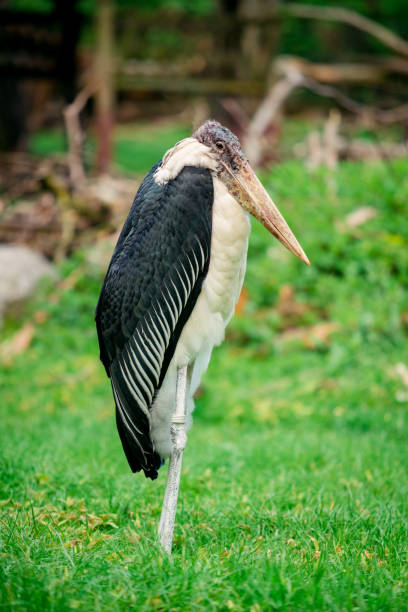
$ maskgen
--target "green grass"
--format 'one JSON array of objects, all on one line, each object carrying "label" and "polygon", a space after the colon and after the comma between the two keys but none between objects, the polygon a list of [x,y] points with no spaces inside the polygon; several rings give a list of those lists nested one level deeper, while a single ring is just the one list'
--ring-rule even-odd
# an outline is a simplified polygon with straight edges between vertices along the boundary
[{"label": "green grass", "polygon": [[[46,287],[26,310],[26,319],[39,309],[48,313],[47,323],[37,325],[33,344],[11,364],[2,368],[1,433],[1,481],[0,602],[5,610],[48,610],[263,610],[407,610],[408,391],[395,367],[407,358],[408,219],[406,212],[408,189],[408,159],[390,164],[343,164],[334,175],[324,171],[309,175],[297,162],[278,166],[262,178],[296,232],[313,264],[308,269],[282,248],[257,223],[253,224],[246,282],[249,297],[243,313],[233,319],[226,342],[215,351],[196,406],[195,421],[185,454],[172,560],[166,559],[155,542],[167,469],[163,468],[156,483],[129,472],[116,432],[110,388],[99,361],[93,315],[102,276],[79,255],[64,265],[60,273],[65,277],[82,262],[85,270],[73,290],[64,292],[59,303],[53,303]],[[327,339],[289,338],[290,330],[336,322],[337,330]],[[354,230],[345,226],[345,215],[366,204],[377,208],[377,216]],[[279,292],[283,285],[290,285],[295,297],[285,303]],[[8,321],[6,335],[15,330],[15,323]]]},{"label": "green grass", "polygon": [[115,163],[124,170],[143,174],[147,173],[152,166],[159,160],[166,150],[170,148],[178,141],[191,135],[191,126],[168,123],[162,124],[160,123],[155,126],[123,126],[116,131],[115,142]]}]

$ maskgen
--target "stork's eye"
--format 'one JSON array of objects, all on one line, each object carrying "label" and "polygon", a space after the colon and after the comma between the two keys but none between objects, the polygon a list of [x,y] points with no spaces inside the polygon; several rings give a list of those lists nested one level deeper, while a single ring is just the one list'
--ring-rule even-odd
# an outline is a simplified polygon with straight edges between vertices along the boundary
[{"label": "stork's eye", "polygon": [[220,151],[223,151],[225,148],[225,146],[223,142],[222,141],[218,141],[214,144],[216,144],[216,148]]}]

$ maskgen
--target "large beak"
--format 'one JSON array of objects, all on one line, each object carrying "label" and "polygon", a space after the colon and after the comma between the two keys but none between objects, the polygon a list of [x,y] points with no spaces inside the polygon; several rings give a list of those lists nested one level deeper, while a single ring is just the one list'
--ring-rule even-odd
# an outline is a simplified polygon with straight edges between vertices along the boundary
[{"label": "large beak", "polygon": [[290,251],[306,264],[310,265],[308,258],[291,230],[283,217],[252,169],[247,161],[238,172],[233,172],[226,163],[221,162],[222,166],[219,175],[220,179],[225,183],[229,191],[242,207],[249,212],[257,219]]}]

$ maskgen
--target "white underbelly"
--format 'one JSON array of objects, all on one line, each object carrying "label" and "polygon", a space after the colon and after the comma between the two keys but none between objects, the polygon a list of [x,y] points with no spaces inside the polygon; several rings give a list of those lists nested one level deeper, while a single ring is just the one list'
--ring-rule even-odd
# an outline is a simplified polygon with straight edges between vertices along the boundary
[{"label": "white underbelly", "polygon": [[200,383],[203,374],[207,368],[213,347],[221,343],[224,337],[225,329],[234,312],[244,280],[250,225],[248,215],[229,193],[223,183],[214,177],[214,196],[210,261],[207,275],[203,283],[201,292],[191,314],[182,331],[175,352],[160,390],[151,409],[152,426],[151,435],[156,449],[163,458],[170,454],[170,428],[171,418],[174,408],[177,369],[185,365],[189,366],[189,377],[186,402],[187,406],[187,426],[191,426],[191,413],[193,409],[193,396]]}]

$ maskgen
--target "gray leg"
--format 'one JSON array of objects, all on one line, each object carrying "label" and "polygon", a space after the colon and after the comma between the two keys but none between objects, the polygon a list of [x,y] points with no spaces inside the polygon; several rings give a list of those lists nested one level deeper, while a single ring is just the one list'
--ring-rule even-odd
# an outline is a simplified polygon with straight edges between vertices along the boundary
[{"label": "gray leg", "polygon": [[171,433],[171,450],[166,487],[159,527],[159,536],[161,544],[167,553],[171,553],[174,526],[181,471],[183,451],[187,442],[185,425],[186,409],[186,404],[185,400],[187,380],[187,367],[183,367],[177,371],[176,404],[175,410],[172,418]]}]

